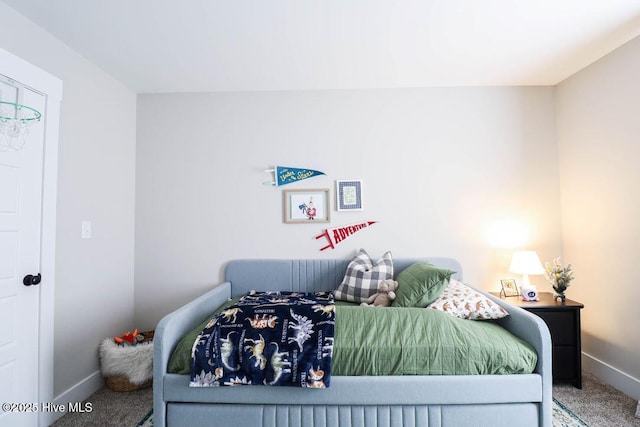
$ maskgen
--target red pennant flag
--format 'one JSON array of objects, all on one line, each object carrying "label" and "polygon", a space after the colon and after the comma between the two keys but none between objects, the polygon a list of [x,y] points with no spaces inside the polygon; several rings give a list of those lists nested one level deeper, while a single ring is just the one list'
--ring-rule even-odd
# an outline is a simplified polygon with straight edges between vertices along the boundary
[{"label": "red pennant flag", "polygon": [[324,237],[328,238],[329,244],[320,249],[321,251],[329,248],[334,249],[336,245],[344,240],[356,232],[373,224],[378,221],[365,221],[367,222],[353,224],[345,226],[337,227],[325,230],[322,234],[316,236],[316,240]]}]

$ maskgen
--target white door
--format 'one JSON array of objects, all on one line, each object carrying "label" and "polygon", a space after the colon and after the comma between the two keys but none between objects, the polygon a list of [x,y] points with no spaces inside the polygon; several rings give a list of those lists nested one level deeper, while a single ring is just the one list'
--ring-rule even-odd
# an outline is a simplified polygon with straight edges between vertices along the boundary
[{"label": "white door", "polygon": [[[27,275],[38,275],[41,271],[41,240],[44,142],[44,125],[42,121],[31,126],[24,148],[19,151],[8,149],[0,143],[0,403],[11,405],[0,410],[0,426],[34,426],[38,425],[39,395],[39,324],[41,284],[26,286],[22,282]],[[46,97],[0,76],[0,100],[24,104],[44,113],[46,106]]]},{"label": "white door", "polygon": [[[62,81],[56,77],[5,50],[0,47],[0,74],[8,97],[13,96],[22,97],[23,103],[32,103],[43,114],[43,120],[32,131],[27,144],[36,147],[31,151],[26,151],[23,160],[16,160],[15,153],[0,153],[0,233],[3,237],[0,241],[0,402],[30,403],[22,395],[37,396],[33,403],[53,402],[53,321],[55,278],[56,210],[58,163],[58,133],[60,118],[60,103],[62,99]],[[58,417],[55,413],[40,411],[36,416],[29,414],[15,418],[0,411],[0,426],[21,424],[47,426],[53,423]],[[40,255],[23,256],[27,251],[23,232],[40,235],[35,245],[40,247]],[[43,278],[39,286],[20,287],[22,278],[27,274],[38,273],[31,268],[39,268]],[[41,208],[41,222],[32,227],[22,216],[25,212],[29,213],[38,204]],[[13,77],[23,89],[35,89],[13,92],[11,82],[5,76]],[[26,316],[24,312],[34,309],[31,298],[39,303],[39,314]],[[18,347],[27,345],[34,349],[34,356],[22,354],[28,349]],[[38,186],[36,176],[40,176],[39,188],[33,192],[26,189]],[[31,371],[20,370],[26,364],[30,365]],[[38,169],[33,176],[27,173],[31,169]],[[39,192],[41,197],[38,201],[32,196]],[[29,361],[23,364],[22,357]]]},{"label": "white door", "polygon": [[[40,283],[25,286],[23,282],[26,275],[37,276],[40,272],[44,132],[42,123],[36,123],[31,128],[22,151],[15,151],[0,144],[0,403],[17,404],[7,412],[5,406],[0,414],[0,426],[37,426],[39,412],[38,379],[39,366],[38,360],[40,298]],[[27,88],[20,88],[5,79],[0,84],[0,100],[24,104],[43,112],[45,107],[45,97]],[[31,403],[37,406],[22,405]]]}]

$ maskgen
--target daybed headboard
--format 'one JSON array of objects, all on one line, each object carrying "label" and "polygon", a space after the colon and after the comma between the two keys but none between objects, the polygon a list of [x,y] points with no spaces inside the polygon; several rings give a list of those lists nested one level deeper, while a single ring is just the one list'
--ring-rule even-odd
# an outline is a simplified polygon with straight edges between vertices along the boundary
[{"label": "daybed headboard", "polygon": [[[305,260],[246,259],[230,261],[225,268],[225,280],[232,283],[232,297],[240,296],[251,290],[270,290],[307,292],[320,291],[332,291],[341,283],[350,259]],[[427,261],[438,267],[456,271],[454,278],[462,281],[462,268],[456,260],[449,258],[408,258],[404,259],[393,259],[395,276],[416,261]]]}]

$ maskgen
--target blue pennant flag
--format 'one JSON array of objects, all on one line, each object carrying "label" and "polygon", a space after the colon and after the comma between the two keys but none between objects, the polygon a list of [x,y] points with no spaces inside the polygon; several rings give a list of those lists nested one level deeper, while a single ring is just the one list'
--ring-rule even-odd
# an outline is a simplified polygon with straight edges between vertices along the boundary
[{"label": "blue pennant flag", "polygon": [[325,173],[320,171],[308,169],[289,167],[276,166],[275,169],[266,170],[265,172],[274,172],[275,176],[275,180],[270,182],[265,182],[265,184],[269,184],[279,186],[299,181],[319,175],[325,175]]}]

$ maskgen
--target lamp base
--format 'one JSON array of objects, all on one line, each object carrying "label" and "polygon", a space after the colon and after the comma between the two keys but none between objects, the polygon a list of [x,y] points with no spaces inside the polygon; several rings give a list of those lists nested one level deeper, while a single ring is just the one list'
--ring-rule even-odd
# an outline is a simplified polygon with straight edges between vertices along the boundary
[{"label": "lamp base", "polygon": [[522,299],[525,301],[539,301],[539,299],[538,292],[536,287],[532,285],[524,285],[521,287],[521,291]]}]

